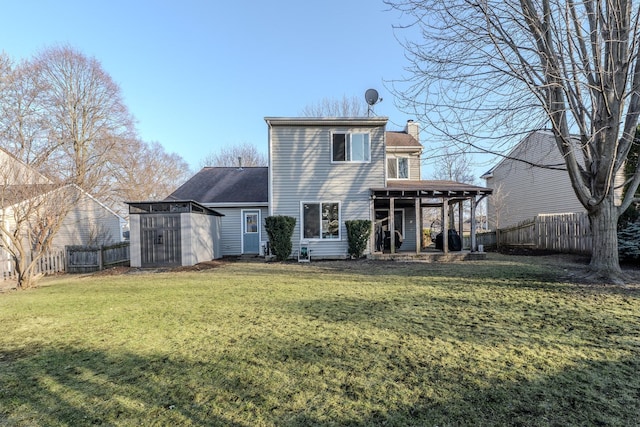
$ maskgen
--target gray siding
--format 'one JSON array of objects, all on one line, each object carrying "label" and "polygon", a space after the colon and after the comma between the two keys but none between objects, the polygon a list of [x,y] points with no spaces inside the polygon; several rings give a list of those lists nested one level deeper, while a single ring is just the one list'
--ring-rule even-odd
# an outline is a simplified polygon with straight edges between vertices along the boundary
[{"label": "gray siding", "polygon": [[260,240],[263,242],[269,240],[264,225],[264,219],[268,214],[268,207],[235,207],[231,208],[227,207],[217,207],[211,204],[205,205],[224,215],[220,220],[220,252],[221,256],[234,256],[242,254],[242,212],[246,210],[260,210],[260,224]]},{"label": "gray siding", "polygon": [[[384,126],[334,127],[330,125],[306,126],[272,126],[270,134],[271,214],[295,217],[297,221],[292,239],[294,253],[299,249],[301,220],[301,202],[340,202],[340,240],[311,240],[309,244],[311,251],[311,257],[332,258],[341,258],[347,256],[348,245],[344,221],[354,219],[371,219],[370,187],[381,187],[385,185],[385,167]],[[370,163],[331,163],[331,136],[333,131],[344,132],[370,132],[371,158]]]},{"label": "gray siding", "polygon": [[[542,213],[561,213],[584,212],[585,210],[576,197],[566,171],[545,169],[534,167],[520,161],[505,159],[493,169],[493,177],[486,180],[486,186],[495,190],[494,194],[488,198],[487,208],[490,228],[503,227],[513,225]],[[510,156],[538,164],[557,165],[564,165],[563,160],[556,146],[551,133],[547,131],[537,131],[526,137],[513,151]]]},{"label": "gray siding", "polygon": [[215,250],[216,223],[220,217],[193,213],[181,213],[182,259],[182,266],[190,266],[202,262],[208,261],[221,257]]},{"label": "gray siding", "polygon": [[68,245],[107,245],[122,242],[122,232],[121,223],[122,219],[103,205],[87,195],[83,193],[73,208],[67,215],[60,229],[53,240],[53,247],[61,249]]}]

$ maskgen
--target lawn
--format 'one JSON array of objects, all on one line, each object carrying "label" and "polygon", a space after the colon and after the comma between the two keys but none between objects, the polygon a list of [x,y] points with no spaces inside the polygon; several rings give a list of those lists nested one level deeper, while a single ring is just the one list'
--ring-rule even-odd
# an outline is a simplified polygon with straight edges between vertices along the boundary
[{"label": "lawn", "polygon": [[451,264],[430,264],[357,261],[297,263],[230,262],[216,268],[199,271],[56,277],[44,279],[38,289],[0,294],[0,425],[19,426],[149,425],[292,426],[500,426],[640,426],[640,287],[593,286],[570,282],[571,272],[550,257],[513,257],[491,254],[488,260]]}]

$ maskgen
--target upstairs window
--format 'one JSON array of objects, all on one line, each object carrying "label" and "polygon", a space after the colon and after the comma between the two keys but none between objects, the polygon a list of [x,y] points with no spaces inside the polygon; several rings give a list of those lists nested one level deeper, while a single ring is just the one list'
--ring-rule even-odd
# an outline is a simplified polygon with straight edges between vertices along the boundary
[{"label": "upstairs window", "polygon": [[405,157],[401,157],[397,158],[387,158],[387,175],[389,179],[409,179],[409,159]]},{"label": "upstairs window", "polygon": [[332,136],[332,162],[370,162],[370,148],[369,133],[334,133]]}]

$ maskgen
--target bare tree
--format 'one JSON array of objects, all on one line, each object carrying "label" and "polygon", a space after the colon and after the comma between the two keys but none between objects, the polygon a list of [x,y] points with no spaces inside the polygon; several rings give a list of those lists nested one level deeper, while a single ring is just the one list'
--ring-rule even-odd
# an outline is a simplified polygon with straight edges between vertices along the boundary
[{"label": "bare tree", "polygon": [[[629,183],[630,189],[620,205],[616,205],[614,197],[614,176],[623,165],[629,152],[640,112],[640,6],[636,0],[569,1],[565,0],[522,0],[516,3],[497,0],[472,1],[468,0],[388,1],[393,8],[415,18],[409,26],[418,27],[421,40],[405,40],[406,57],[410,58],[409,79],[394,86],[406,107],[413,109],[422,121],[447,139],[497,154],[503,149],[496,142],[544,126],[552,127],[558,149],[562,153],[574,191],[589,215],[593,238],[590,268],[594,274],[618,283],[624,280],[618,261],[616,226],[618,216],[630,205],[640,182],[640,169],[636,169]],[[578,145],[571,141],[575,134],[579,140]]]},{"label": "bare tree", "polygon": [[[117,190],[115,195],[119,198],[113,204],[124,209],[123,201],[144,200],[162,200],[188,179],[191,172],[188,165],[184,159],[176,154],[169,153],[158,143],[146,143],[137,139],[133,139],[127,144],[127,148],[116,153],[111,163],[111,173],[114,178],[114,186]],[[118,209],[124,217],[128,214]]]},{"label": "bare tree", "polygon": [[27,288],[32,286],[35,280],[35,268],[40,258],[50,249],[54,238],[72,206],[76,203],[80,190],[72,185],[61,186],[53,183],[4,151],[0,151],[0,250],[8,253],[15,267],[18,288]]},{"label": "bare tree", "polygon": [[441,148],[440,154],[435,157],[432,178],[439,180],[447,180],[470,184],[474,184],[475,180],[473,173],[471,160],[464,151],[458,152],[447,146]]},{"label": "bare tree", "polygon": [[101,195],[103,191],[109,187],[107,167],[111,154],[121,149],[134,135],[133,119],[123,101],[120,89],[95,58],[89,58],[67,45],[44,49],[30,63],[38,77],[38,87],[43,96],[42,108],[46,116],[47,138],[53,146],[47,160],[50,173],[57,175],[60,180],[74,184],[94,195]]},{"label": "bare tree", "polygon": [[488,208],[486,213],[489,226],[493,229],[497,229],[501,227],[503,219],[509,215],[509,206],[506,202],[508,193],[501,184],[493,189],[491,208]]},{"label": "bare tree", "polygon": [[359,117],[366,116],[367,110],[365,99],[355,96],[349,97],[343,95],[342,99],[336,99],[324,98],[317,103],[308,105],[302,110],[301,115],[307,117]]},{"label": "bare tree", "polygon": [[200,165],[202,167],[210,166],[221,167],[245,167],[268,166],[268,160],[264,154],[259,151],[253,144],[246,142],[239,145],[224,147],[215,152],[213,152],[201,160]]}]

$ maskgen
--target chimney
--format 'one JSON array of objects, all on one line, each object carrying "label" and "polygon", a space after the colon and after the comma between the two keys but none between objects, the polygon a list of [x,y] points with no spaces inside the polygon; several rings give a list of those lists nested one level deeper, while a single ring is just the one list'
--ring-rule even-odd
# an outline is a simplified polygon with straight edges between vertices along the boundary
[{"label": "chimney", "polygon": [[242,157],[238,156],[240,157],[237,157],[238,161],[238,169],[241,170],[243,169],[242,164]]},{"label": "chimney", "polygon": [[414,120],[407,120],[407,124],[405,130],[406,133],[412,136],[416,139],[416,141],[420,142],[419,131],[419,125],[418,123],[413,121]]}]

